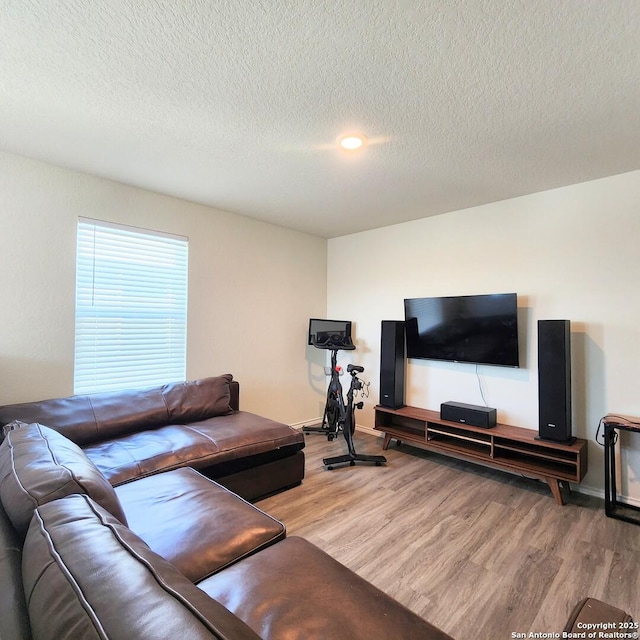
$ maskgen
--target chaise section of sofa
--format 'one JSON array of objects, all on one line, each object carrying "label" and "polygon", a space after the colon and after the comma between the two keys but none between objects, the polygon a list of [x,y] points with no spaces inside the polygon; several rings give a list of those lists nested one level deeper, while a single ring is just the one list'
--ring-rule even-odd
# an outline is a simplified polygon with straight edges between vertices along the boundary
[{"label": "chaise section of sofa", "polygon": [[147,477],[116,487],[115,491],[126,516],[129,528],[154,551],[170,562],[192,582],[197,582],[285,538],[286,530],[282,523],[227,489],[190,468],[181,468]]},{"label": "chaise section of sofa", "polygon": [[229,373],[221,376],[145,389],[82,395],[11,405],[0,407],[0,426],[14,423],[39,423],[57,431],[81,447],[109,482],[114,486],[160,472],[187,466],[195,468],[247,499],[253,500],[300,483],[304,476],[304,436],[296,429],[265,417],[239,410],[239,385]]},{"label": "chaise section of sofa", "polygon": [[37,507],[74,494],[87,495],[121,523],[127,525],[155,551],[171,562],[192,581],[200,580],[259,550],[284,538],[286,534],[284,525],[240,497],[191,468],[186,467],[156,474],[113,488],[82,450],[58,432],[38,424],[31,424],[11,432],[0,446],[0,501],[19,539],[24,537]]},{"label": "chaise section of sofa", "polygon": [[36,511],[26,538],[23,553],[24,588],[34,640],[148,639],[152,640],[186,638],[197,640],[219,639],[224,640],[257,640],[258,636],[245,623],[199,589],[168,562],[155,553],[129,529],[86,496],[76,494],[42,505]]}]

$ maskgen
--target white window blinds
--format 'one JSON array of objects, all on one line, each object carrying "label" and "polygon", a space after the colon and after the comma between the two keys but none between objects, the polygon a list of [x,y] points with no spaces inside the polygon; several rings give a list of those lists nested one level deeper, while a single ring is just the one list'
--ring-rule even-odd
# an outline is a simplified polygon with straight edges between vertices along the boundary
[{"label": "white window blinds", "polygon": [[79,219],[77,239],[74,393],[86,393],[150,386],[186,379],[186,340],[188,249],[187,238],[146,231],[84,219]]}]

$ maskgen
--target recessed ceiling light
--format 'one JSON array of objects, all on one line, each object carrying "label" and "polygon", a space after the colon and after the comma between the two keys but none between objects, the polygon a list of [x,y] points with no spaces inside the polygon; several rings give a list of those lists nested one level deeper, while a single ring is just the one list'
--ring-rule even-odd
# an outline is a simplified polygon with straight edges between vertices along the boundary
[{"label": "recessed ceiling light", "polygon": [[339,139],[339,144],[342,149],[350,151],[354,151],[359,149],[365,145],[366,141],[366,137],[360,134],[356,135],[352,134],[343,137]]}]

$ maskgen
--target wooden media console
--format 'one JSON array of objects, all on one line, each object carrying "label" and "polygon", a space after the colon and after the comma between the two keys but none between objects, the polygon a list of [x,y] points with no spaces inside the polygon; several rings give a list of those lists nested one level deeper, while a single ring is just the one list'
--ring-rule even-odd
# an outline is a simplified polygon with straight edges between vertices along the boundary
[{"label": "wooden media console", "polygon": [[570,444],[566,444],[536,439],[537,432],[530,429],[497,423],[493,428],[485,428],[441,420],[438,412],[409,406],[398,409],[393,409],[377,405],[375,409],[375,429],[384,433],[384,450],[388,448],[391,439],[402,441],[444,454],[546,481],[549,486],[557,504],[564,505],[560,482],[580,483],[587,471],[587,441],[577,438]]}]

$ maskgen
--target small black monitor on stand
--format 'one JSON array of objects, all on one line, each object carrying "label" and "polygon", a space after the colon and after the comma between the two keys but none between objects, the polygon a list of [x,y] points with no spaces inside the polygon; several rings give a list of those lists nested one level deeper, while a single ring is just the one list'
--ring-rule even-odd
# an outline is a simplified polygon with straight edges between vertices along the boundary
[{"label": "small black monitor on stand", "polygon": [[327,348],[331,349],[333,347],[327,345],[335,344],[337,349],[354,349],[353,343],[351,338],[352,322],[337,320],[312,318],[309,322],[308,340],[308,344],[320,348]]}]

